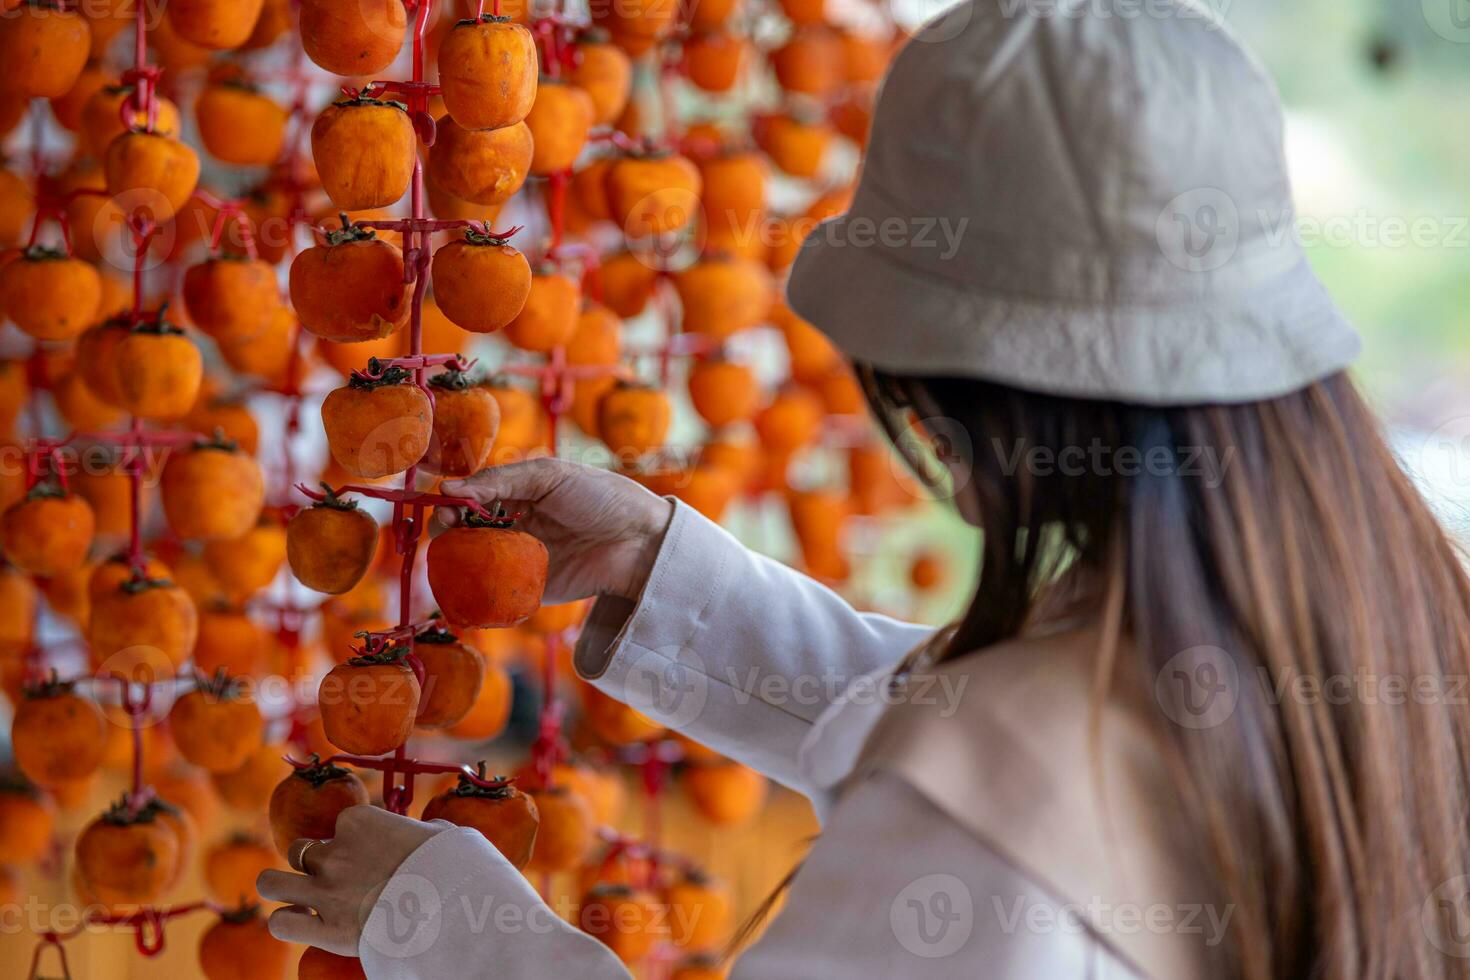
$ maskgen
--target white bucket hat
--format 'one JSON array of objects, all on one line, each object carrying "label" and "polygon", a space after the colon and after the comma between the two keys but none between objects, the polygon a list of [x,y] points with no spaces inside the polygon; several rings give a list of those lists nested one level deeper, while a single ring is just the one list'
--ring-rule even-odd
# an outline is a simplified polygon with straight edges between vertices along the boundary
[{"label": "white bucket hat", "polygon": [[1359,341],[1310,268],[1297,239],[1283,148],[1283,119],[1273,83],[1210,11],[1188,0],[1110,3],[1087,0],[969,0],[929,23],[900,52],[882,88],[864,168],[851,210],[815,229],[800,251],[788,284],[789,304],[852,357],[897,374],[978,377],[1042,393],[1150,404],[1241,402],[1283,395],[1345,368],[1358,355]]}]

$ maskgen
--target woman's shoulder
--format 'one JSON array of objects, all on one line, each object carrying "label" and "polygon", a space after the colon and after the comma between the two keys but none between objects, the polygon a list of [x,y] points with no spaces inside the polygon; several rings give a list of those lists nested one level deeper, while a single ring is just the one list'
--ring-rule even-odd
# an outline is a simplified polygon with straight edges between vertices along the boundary
[{"label": "woman's shoulder", "polygon": [[1101,637],[1095,630],[1078,630],[1024,638],[911,671],[868,741],[855,779],[881,770],[899,776],[963,828],[1052,893],[1078,906],[1096,937],[1148,975],[1184,978],[1206,975],[1198,935],[1184,929],[1206,911],[1216,911],[1177,819],[1181,809],[1155,738],[1142,713],[1096,693]]}]

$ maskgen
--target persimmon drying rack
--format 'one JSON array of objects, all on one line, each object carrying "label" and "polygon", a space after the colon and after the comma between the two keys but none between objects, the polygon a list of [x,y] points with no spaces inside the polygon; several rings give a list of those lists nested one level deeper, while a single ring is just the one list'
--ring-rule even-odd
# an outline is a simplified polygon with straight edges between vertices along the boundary
[{"label": "persimmon drying rack", "polygon": [[[65,449],[82,443],[116,450],[130,486],[129,540],[125,555],[135,577],[143,574],[146,556],[141,536],[143,466],[150,452],[173,449],[201,438],[193,432],[151,429],[135,416],[124,431],[74,432],[62,439],[34,438],[28,451],[26,490],[48,475],[66,487]],[[422,353],[422,312],[433,233],[470,227],[489,233],[484,223],[426,218],[423,164],[416,156],[411,181],[409,217],[355,222],[361,226],[403,235],[405,282],[412,285],[408,355],[379,362],[412,371],[414,383],[433,398],[424,373],[432,366],[468,367],[457,355]],[[399,489],[350,484],[339,491],[391,502],[395,549],[402,556],[399,626],[361,636],[369,649],[413,637],[431,623],[411,621],[414,570],[427,507],[460,507],[487,514],[475,500],[416,490],[417,467],[410,467]],[[73,929],[39,932],[28,976],[36,980],[46,948],[55,948],[64,977],[71,978],[64,943],[94,925],[119,926],[133,929],[137,952],[155,958],[165,949],[165,924],[203,909],[220,915],[230,909],[202,900],[170,906],[143,906],[130,913],[88,912]],[[625,761],[639,766],[647,802],[645,839],[638,840],[602,827],[604,869],[625,854],[643,856],[651,869],[685,862],[658,849],[658,798],[669,766],[683,756],[677,743],[667,742],[634,751]],[[571,404],[572,382],[624,372],[618,367],[570,365],[560,345],[539,365],[507,363],[498,372],[533,379],[550,426],[548,452],[555,456],[557,428]],[[380,759],[338,753],[327,760],[382,772],[384,807],[403,814],[412,802],[415,775],[455,773],[482,786],[502,785],[501,780],[484,780],[468,766],[409,759],[403,746]],[[405,97],[416,130],[427,146],[434,142],[434,122],[426,109],[439,88],[424,79],[424,37],[434,0],[401,0],[413,17],[411,80],[373,82],[363,91],[375,95],[390,93]],[[556,693],[556,663],[568,638],[559,632],[548,636],[542,678],[543,698],[531,761],[541,783],[550,784],[555,765],[568,754],[561,730],[564,706]],[[113,673],[94,678],[94,684],[117,684],[119,706],[131,723],[132,777],[126,805],[136,810],[153,797],[145,781],[141,717],[151,709],[155,689],[171,685],[177,693],[192,681],[185,676],[145,684]],[[146,132],[157,126],[159,67],[148,63],[146,4],[136,4],[134,62],[120,80],[134,89],[118,109],[123,126],[132,129],[141,114]],[[38,199],[28,247],[36,245],[45,222],[57,223],[67,256],[74,255],[67,206],[79,196],[107,196],[102,188],[56,191],[45,169],[39,124],[31,144]],[[546,177],[550,241],[544,257],[553,263],[580,254],[588,270],[595,270],[598,255],[588,248],[563,242],[569,170]],[[290,198],[288,229],[306,224],[296,160],[305,126],[306,78],[298,45],[291,119],[298,127],[284,154]],[[237,223],[241,247],[251,259],[258,255],[251,219],[242,200],[222,200],[198,189],[193,196],[214,213],[208,249],[217,254],[230,221]],[[144,321],[146,256],[160,228],[139,212],[126,217],[133,260],[130,326]],[[555,77],[574,63],[570,42],[574,26],[557,11],[532,23],[546,74]],[[293,485],[290,441],[300,430],[301,335],[297,329],[281,394],[287,398],[285,464],[287,486]],[[650,352],[658,358],[660,379],[667,382],[673,357],[704,352],[703,340],[679,333],[665,310],[666,341]],[[277,606],[281,638],[292,646],[298,641],[300,608]],[[43,670],[39,650],[33,646],[26,654],[28,678]],[[603,132],[593,138],[625,145],[617,133]],[[28,367],[38,373],[42,355],[39,347]],[[486,0],[476,0],[477,16],[485,13]],[[423,665],[411,654],[410,663],[421,675]],[[492,12],[499,16],[500,0],[492,0]],[[304,764],[287,756],[293,768]]]}]

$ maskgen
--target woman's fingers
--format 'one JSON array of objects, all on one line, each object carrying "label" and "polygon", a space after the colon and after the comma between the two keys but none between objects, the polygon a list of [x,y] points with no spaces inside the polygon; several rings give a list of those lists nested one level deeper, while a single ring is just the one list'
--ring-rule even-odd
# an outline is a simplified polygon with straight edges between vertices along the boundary
[{"label": "woman's fingers", "polygon": [[342,945],[335,931],[321,918],[312,914],[305,908],[298,906],[286,906],[273,911],[268,920],[269,931],[276,939],[286,942],[317,946],[335,951]]},{"label": "woman's fingers", "polygon": [[535,503],[550,493],[565,480],[572,465],[553,459],[543,458],[499,466],[484,470],[466,479],[443,481],[442,488],[446,494],[468,497],[482,504],[489,504],[499,501],[514,500]]},{"label": "woman's fingers", "polygon": [[283,902],[302,907],[317,908],[324,894],[324,890],[320,882],[309,876],[293,874],[275,869],[266,869],[258,875],[256,883],[257,890],[262,898],[271,901]]},{"label": "woman's fingers", "polygon": [[293,841],[287,851],[287,862],[290,867],[305,874],[316,874],[332,842],[326,840],[306,838],[300,838]]}]

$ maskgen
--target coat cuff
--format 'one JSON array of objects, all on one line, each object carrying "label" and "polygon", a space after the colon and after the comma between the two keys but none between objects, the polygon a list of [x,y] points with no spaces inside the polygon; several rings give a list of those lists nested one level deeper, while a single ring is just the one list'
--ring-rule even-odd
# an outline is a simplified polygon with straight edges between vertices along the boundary
[{"label": "coat cuff", "polygon": [[731,548],[741,548],[724,530],[684,503],[674,499],[674,512],[648,579],[636,603],[621,597],[600,596],[586,620],[572,659],[579,676],[590,681],[616,682],[618,674],[626,671],[623,654],[632,647],[647,650],[687,650],[699,628],[711,598],[719,593]]}]

